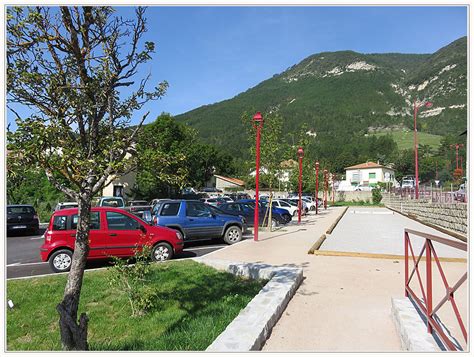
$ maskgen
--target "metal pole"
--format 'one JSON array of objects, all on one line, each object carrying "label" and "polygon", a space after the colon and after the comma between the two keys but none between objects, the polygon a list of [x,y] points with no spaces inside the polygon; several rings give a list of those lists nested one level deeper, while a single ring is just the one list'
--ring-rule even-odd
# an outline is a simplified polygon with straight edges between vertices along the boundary
[{"label": "metal pole", "polygon": [[[256,183],[255,181],[256,187],[254,217],[254,241],[258,241],[259,219],[259,176],[260,154],[260,137],[261,139],[260,131],[263,124],[263,120],[258,112],[254,117],[257,132],[256,135]],[[257,119],[258,117],[260,121],[258,123]]]},{"label": "metal pole", "polygon": [[301,218],[302,202],[302,158],[300,154],[299,159],[299,192],[298,211],[298,224],[302,223],[301,222]]},{"label": "metal pole", "polygon": [[318,213],[318,198],[319,184],[318,180],[319,176],[319,162],[316,162],[316,182],[315,199],[316,205],[315,212],[316,216]]},{"label": "metal pole", "polygon": [[331,179],[332,185],[331,189],[332,197],[332,204],[334,207],[334,198],[335,194],[334,187],[334,174],[331,174]]},{"label": "metal pole", "polygon": [[416,99],[414,102],[414,138],[415,158],[415,198],[417,199],[419,198],[418,187],[418,155],[417,134],[417,128],[416,119],[418,107],[416,105]]},{"label": "metal pole", "polygon": [[405,297],[408,297],[408,292],[407,288],[408,282],[408,267],[409,269],[408,260],[408,242],[409,236],[407,232],[405,232],[404,246],[405,254],[405,293]]},{"label": "metal pole", "polygon": [[324,170],[324,205],[325,211],[327,208],[327,199],[328,181],[328,171],[326,170]]},{"label": "metal pole", "polygon": [[426,252],[426,274],[427,282],[426,280],[427,292],[427,299],[426,303],[427,313],[427,332],[431,334],[432,332],[432,327],[430,323],[432,310],[432,276],[431,253],[431,246],[430,242],[427,238],[425,242]]}]

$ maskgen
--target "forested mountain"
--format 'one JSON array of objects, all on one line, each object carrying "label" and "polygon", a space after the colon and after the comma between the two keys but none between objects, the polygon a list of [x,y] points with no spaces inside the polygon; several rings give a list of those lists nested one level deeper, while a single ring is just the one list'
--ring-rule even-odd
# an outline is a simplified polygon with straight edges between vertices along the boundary
[{"label": "forested mountain", "polygon": [[467,38],[463,37],[432,54],[401,54],[397,53],[375,54],[363,54],[350,51],[326,52],[313,55],[282,72],[231,99],[210,105],[203,106],[176,117],[178,121],[196,128],[204,139],[223,148],[238,158],[246,155],[248,144],[241,119],[242,113],[259,111],[263,113],[278,112],[283,118],[284,140],[291,144],[294,137],[303,128],[314,137],[311,147],[325,156],[340,155],[349,146],[353,146],[370,132],[398,128],[413,129],[413,103],[415,99],[434,102],[432,108],[419,110],[419,131],[436,134],[459,134],[467,128]]}]

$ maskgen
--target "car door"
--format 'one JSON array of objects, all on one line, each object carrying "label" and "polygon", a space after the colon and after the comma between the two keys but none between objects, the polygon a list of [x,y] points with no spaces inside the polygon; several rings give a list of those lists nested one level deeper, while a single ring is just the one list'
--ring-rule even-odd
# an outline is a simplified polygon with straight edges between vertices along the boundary
[{"label": "car door", "polygon": [[[90,217],[90,233],[89,231],[90,250],[88,256],[90,258],[98,258],[106,256],[106,253],[108,241],[108,235],[106,230],[103,224],[103,218],[100,211],[92,211]],[[78,214],[73,214],[70,219],[69,228],[68,234],[75,239],[78,221]]]},{"label": "car door", "polygon": [[192,239],[193,238],[202,239],[219,237],[222,232],[223,220],[217,215],[213,214],[207,206],[200,202],[187,202],[186,211],[186,224],[187,236]]},{"label": "car door", "polygon": [[105,218],[107,225],[107,236],[108,240],[107,245],[107,255],[118,256],[133,256],[137,247],[142,246],[146,241],[146,235],[140,229],[141,224],[138,220],[124,213],[115,211],[105,211]]}]

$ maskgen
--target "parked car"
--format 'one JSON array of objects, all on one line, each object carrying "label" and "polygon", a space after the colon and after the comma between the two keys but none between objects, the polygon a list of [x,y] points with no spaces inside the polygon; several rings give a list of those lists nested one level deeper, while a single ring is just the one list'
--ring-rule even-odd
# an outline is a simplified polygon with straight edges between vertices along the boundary
[{"label": "parked car", "polygon": [[222,196],[222,199],[226,201],[226,203],[233,202],[234,202],[234,200],[228,196]]},{"label": "parked car", "polygon": [[459,189],[458,190],[454,192],[454,200],[461,202],[466,202],[466,184],[461,184]]},{"label": "parked car", "polygon": [[58,202],[53,211],[53,212],[55,211],[64,209],[69,208],[76,208],[78,207],[78,203],[76,202]]},{"label": "parked car", "polygon": [[121,197],[104,196],[100,198],[97,204],[98,207],[110,207],[121,208],[125,208],[125,200]]},{"label": "parked car", "polygon": [[[282,199],[282,200],[298,207],[298,205],[299,199],[288,198],[286,199]],[[302,202],[302,214],[306,214],[309,210],[307,202],[306,203],[303,199]]]},{"label": "parked car", "polygon": [[203,202],[210,205],[217,207],[223,204],[227,203],[227,202],[224,198],[220,197],[216,197],[214,198],[205,198],[199,199]]},{"label": "parked car", "polygon": [[153,207],[159,202],[165,200],[170,200],[170,198],[166,198],[156,199],[157,198],[153,199],[149,202],[149,204],[152,208]]},{"label": "parked car", "polygon": [[232,215],[214,213],[206,204],[200,201],[176,200],[167,200],[169,201],[160,202],[159,207],[154,206],[153,215],[154,224],[174,229],[181,232],[185,241],[196,240],[206,240],[216,238],[223,238],[227,244],[233,244],[242,240],[242,233],[245,227],[242,218]]},{"label": "parked car", "polygon": [[276,199],[278,200],[272,200],[272,207],[277,208],[275,207],[287,210],[291,216],[295,217],[298,213],[298,206],[293,204],[282,200]]},{"label": "parked car", "polygon": [[[170,259],[177,253],[181,252],[183,248],[183,238],[180,232],[162,227],[156,227],[148,224],[144,221],[128,212],[120,209],[109,207],[92,207],[91,212],[91,220],[89,237],[90,243],[90,250],[87,260],[105,259],[111,256],[120,257],[129,257],[134,255],[136,249],[140,249],[146,244],[151,246],[151,258],[155,261],[162,261]],[[51,268],[54,272],[62,272],[70,270],[75,243],[75,238],[78,220],[78,208],[55,211],[50,220],[48,228],[44,235],[44,243],[40,248],[41,258],[44,262],[48,261]]]},{"label": "parked car", "polygon": [[244,199],[251,199],[250,195],[246,193],[242,192],[238,193],[232,193],[228,195],[233,201],[236,201]]},{"label": "parked car", "polygon": [[145,211],[150,211],[151,209],[151,205],[148,205],[147,201],[143,200],[134,200],[128,202],[128,206],[124,208],[124,209],[141,218],[142,218]]},{"label": "parked car", "polygon": [[[274,207],[273,209],[272,207],[272,217],[274,214],[277,218],[278,215],[282,217],[284,219],[284,223],[282,224],[286,224],[291,221],[292,217],[288,211],[283,209]],[[255,205],[255,200],[251,199],[247,199],[243,200],[239,200],[238,202],[250,204],[253,208]],[[259,205],[262,213],[265,214],[266,208],[266,202],[259,201]]]},{"label": "parked car", "polygon": [[315,201],[312,200],[312,198],[308,198],[307,196],[303,197],[302,196],[302,201],[304,201],[306,203],[309,210],[310,211],[315,211],[316,207],[316,205]]},{"label": "parked car", "polygon": [[247,220],[243,215],[238,212],[226,211],[221,208],[225,205],[222,205],[218,207],[217,207],[207,204],[206,205],[211,211],[212,212],[217,215],[231,215],[239,217],[239,219],[241,219],[243,223],[243,233],[247,230],[249,226],[248,225]]},{"label": "parked car", "polygon": [[357,184],[359,185],[355,186],[354,190],[357,191],[372,191],[373,187],[368,185]]},{"label": "parked car", "polygon": [[39,234],[39,219],[37,214],[33,206],[24,204],[26,205],[7,205],[7,233],[20,232],[29,232],[33,234]]},{"label": "parked car", "polygon": [[[248,227],[253,227],[254,225],[255,203],[235,202],[220,205],[219,209],[228,214],[238,215],[243,216]],[[284,217],[282,214],[274,212],[272,209],[272,227],[276,227],[281,224],[285,224],[288,223],[286,215]],[[262,225],[264,223],[265,213],[266,208],[261,207],[259,211],[259,225]]]}]

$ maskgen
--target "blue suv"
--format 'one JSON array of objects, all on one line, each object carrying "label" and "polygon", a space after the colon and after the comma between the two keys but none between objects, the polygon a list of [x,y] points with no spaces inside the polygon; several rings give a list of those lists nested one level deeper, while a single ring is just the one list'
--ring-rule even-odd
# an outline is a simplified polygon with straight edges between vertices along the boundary
[{"label": "blue suv", "polygon": [[193,200],[163,200],[156,204],[152,211],[154,225],[162,226],[174,229],[180,231],[183,236],[185,241],[196,240],[204,240],[216,238],[223,238],[227,244],[233,244],[242,240],[242,233],[246,228],[242,217],[224,214],[218,214],[202,202]]}]

